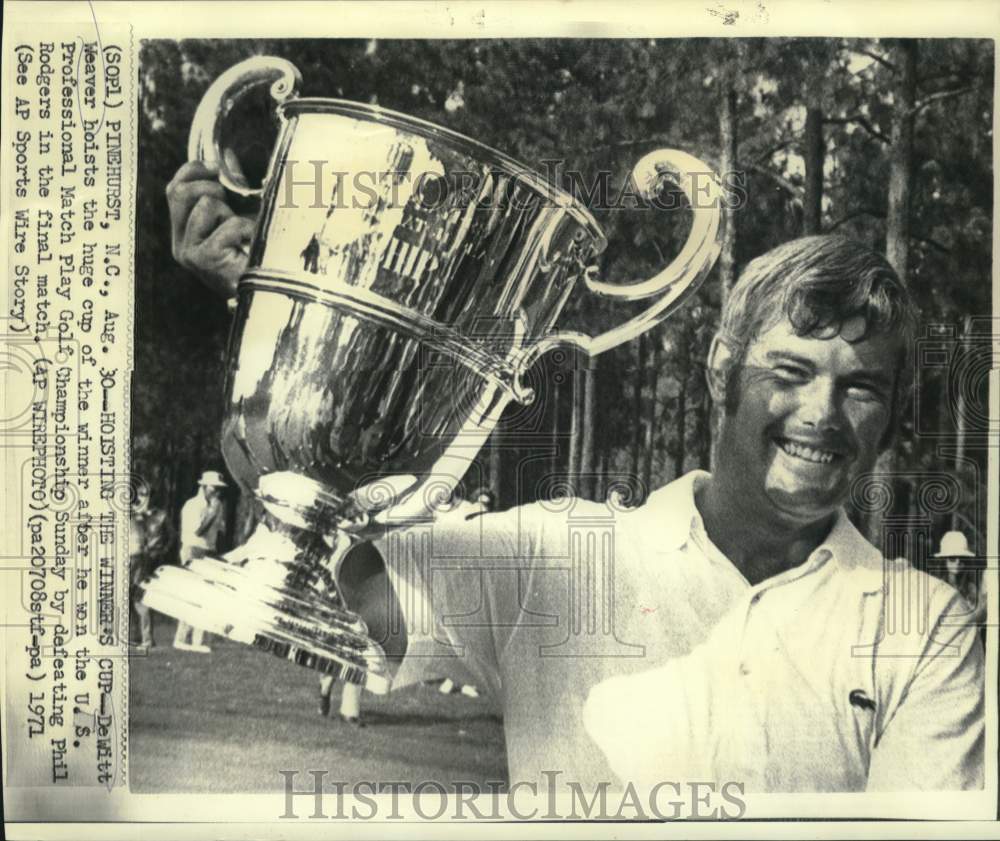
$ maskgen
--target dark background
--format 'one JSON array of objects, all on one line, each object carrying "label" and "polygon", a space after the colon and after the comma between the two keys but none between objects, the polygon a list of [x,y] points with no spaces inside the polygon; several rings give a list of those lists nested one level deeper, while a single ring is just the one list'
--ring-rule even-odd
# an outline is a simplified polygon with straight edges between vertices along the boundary
[{"label": "dark background", "polygon": [[[915,348],[914,398],[895,447],[879,465],[893,476],[874,479],[855,493],[850,514],[887,553],[925,558],[947,528],[962,528],[974,550],[985,550],[987,399],[991,323],[993,44],[986,40],[767,39],[601,40],[431,40],[146,41],[141,49],[135,375],[133,382],[132,466],[175,517],[203,469],[224,469],[218,446],[228,311],[172,259],[164,188],[184,159],[190,122],[203,91],[218,74],[252,53],[289,57],[303,73],[302,94],[374,102],[457,129],[544,171],[541,161],[558,159],[587,184],[608,171],[611,199],[619,193],[638,157],[658,147],[680,147],[742,180],[748,201],[730,214],[723,256],[696,298],[659,328],[593,362],[552,353],[533,377],[540,399],[531,408],[512,406],[466,480],[491,487],[501,508],[533,500],[566,485],[591,498],[603,498],[612,483],[626,483],[637,498],[690,468],[710,466],[713,422],[702,367],[725,290],[750,259],[802,233],[837,231],[883,250],[910,282],[920,306],[923,336]],[[600,276],[616,282],[648,278],[676,252],[687,232],[687,213],[603,207],[589,202],[611,243],[600,260]],[[241,113],[233,138],[249,171],[260,172],[269,152],[275,122],[262,101]],[[598,332],[626,315],[580,293],[572,300],[567,320]]]}]

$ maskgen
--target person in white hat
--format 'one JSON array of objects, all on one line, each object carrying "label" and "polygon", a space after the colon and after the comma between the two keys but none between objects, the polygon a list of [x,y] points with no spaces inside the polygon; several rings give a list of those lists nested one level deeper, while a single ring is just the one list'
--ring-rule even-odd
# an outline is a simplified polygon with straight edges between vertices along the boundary
[{"label": "person in white hat", "polygon": [[[181,536],[180,562],[185,565],[194,559],[213,553],[218,549],[218,542],[225,529],[225,512],[222,499],[222,491],[227,485],[219,471],[204,471],[198,483],[199,491],[183,505],[180,518]],[[211,649],[202,642],[204,630],[195,628],[179,619],[174,640],[174,648],[202,653],[210,653]]]},{"label": "person in white hat", "polygon": [[948,531],[942,537],[939,550],[933,557],[945,559],[946,579],[963,597],[975,611],[974,623],[985,621],[986,607],[986,597],[985,588],[978,583],[975,569],[962,569],[966,564],[962,559],[975,557],[975,553],[970,550],[967,536],[962,531]]}]

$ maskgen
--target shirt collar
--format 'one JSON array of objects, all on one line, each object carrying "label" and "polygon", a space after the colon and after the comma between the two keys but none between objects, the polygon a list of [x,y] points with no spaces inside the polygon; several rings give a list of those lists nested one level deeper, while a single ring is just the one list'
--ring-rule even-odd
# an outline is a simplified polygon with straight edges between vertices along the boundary
[{"label": "shirt collar", "polygon": [[881,552],[872,545],[857,529],[851,522],[845,511],[841,508],[834,525],[826,539],[816,551],[828,551],[842,569],[863,593],[878,593],[883,587],[883,558]]},{"label": "shirt collar", "polygon": [[678,478],[650,494],[641,510],[652,518],[651,527],[654,523],[660,551],[665,552],[673,551],[682,547],[700,523],[701,517],[696,507],[694,497],[696,488],[711,476],[707,471],[694,470]]},{"label": "shirt collar", "polygon": [[[703,524],[695,502],[695,490],[710,477],[710,473],[695,469],[649,495],[642,510],[651,517],[650,527],[655,529],[660,552],[670,552],[681,548]],[[881,553],[865,539],[850,521],[845,511],[841,509],[827,538],[815,549],[806,562],[818,569],[826,563],[816,563],[822,554],[835,561],[850,583],[863,593],[876,593],[883,588],[883,566]]]}]

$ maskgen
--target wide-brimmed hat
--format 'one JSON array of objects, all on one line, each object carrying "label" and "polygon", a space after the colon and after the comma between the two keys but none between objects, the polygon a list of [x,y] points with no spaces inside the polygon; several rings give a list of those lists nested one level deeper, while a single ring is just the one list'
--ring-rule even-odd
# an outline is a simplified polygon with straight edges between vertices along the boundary
[{"label": "wide-brimmed hat", "polygon": [[197,483],[202,486],[221,487],[227,487],[227,485],[220,473],[216,471],[205,471]]},{"label": "wide-brimmed hat", "polygon": [[960,531],[949,531],[942,536],[939,550],[933,557],[974,557],[975,555],[969,548],[968,541],[964,533]]}]

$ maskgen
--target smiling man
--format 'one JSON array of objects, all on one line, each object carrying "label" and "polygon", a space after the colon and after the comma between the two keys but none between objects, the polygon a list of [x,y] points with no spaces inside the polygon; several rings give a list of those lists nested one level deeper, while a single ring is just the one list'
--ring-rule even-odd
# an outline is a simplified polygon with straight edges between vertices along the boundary
[{"label": "smiling man", "polygon": [[904,363],[915,332],[909,297],[893,271],[881,256],[845,239],[817,236],[791,242],[750,263],[732,293],[710,352],[709,373],[713,399],[725,408],[718,443],[718,465],[698,500],[708,529],[725,553],[753,583],[798,562],[829,532],[855,480],[872,469],[878,456],[891,442],[907,376]]},{"label": "smiling man", "polygon": [[[651,788],[667,783],[741,784],[745,791],[941,790],[981,787],[983,770],[983,655],[968,608],[953,588],[900,562],[889,565],[850,523],[842,508],[853,484],[891,443],[907,380],[906,365],[915,319],[909,293],[883,257],[859,244],[831,236],[795,240],[751,262],[729,297],[707,366],[713,398],[724,408],[714,474],[695,470],[656,491],[637,509],[585,502],[538,503],[472,518],[462,508],[438,518],[427,534],[392,533],[376,544],[386,565],[372,564],[344,594],[391,656],[401,657],[395,688],[444,676],[482,688],[503,714],[511,783],[541,787],[558,776],[571,785],[600,786],[612,781]],[[176,257],[216,289],[231,295],[240,272],[246,232],[223,203],[214,170],[187,163],[168,189]]]},{"label": "smiling man", "polygon": [[891,442],[907,379],[905,362],[915,326],[909,295],[887,262],[861,245],[831,236],[795,240],[751,262],[731,294],[708,360],[712,397],[724,407],[715,473],[687,476],[655,494],[647,506],[675,521],[665,530],[672,548],[661,561],[663,573],[682,591],[694,565],[710,615],[680,632],[690,643],[687,651],[648,671],[608,679],[591,692],[584,711],[586,726],[621,779],[654,786],[668,768],[685,779],[741,780],[749,791],[796,791],[950,789],[981,787],[983,757],[983,662],[975,627],[953,588],[899,561],[889,565],[849,522],[842,508],[854,483],[874,468],[877,457]]}]

